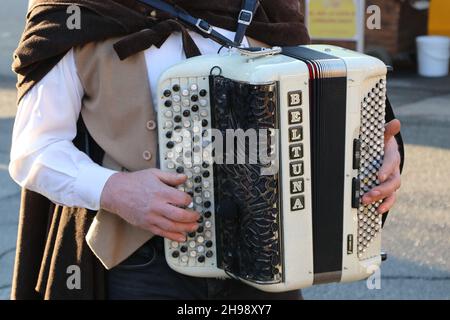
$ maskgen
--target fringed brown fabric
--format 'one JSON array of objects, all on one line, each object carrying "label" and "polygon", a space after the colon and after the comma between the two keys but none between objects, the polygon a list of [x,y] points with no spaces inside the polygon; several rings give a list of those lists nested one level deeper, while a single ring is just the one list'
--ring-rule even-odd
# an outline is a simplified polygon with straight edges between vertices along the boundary
[{"label": "fringed brown fabric", "polygon": [[[87,43],[130,34],[131,38],[117,45],[118,53],[123,59],[152,45],[159,47],[173,31],[182,31],[185,48],[188,56],[196,55],[198,50],[179,22],[173,21],[163,22],[173,18],[161,12],[156,12],[156,18],[151,15],[153,9],[133,0],[106,0],[102,1],[90,0],[35,0],[27,16],[26,27],[18,47],[15,52],[12,68],[18,75],[18,102],[24,94],[48,73],[67,51],[74,47]],[[299,0],[261,0],[253,22],[248,31],[249,36],[270,45],[289,46],[309,43],[309,38],[299,6]],[[237,17],[241,7],[241,0],[223,0],[219,1],[203,0],[171,0],[172,3],[184,9],[193,15],[206,20],[212,25],[235,31],[237,24]],[[76,4],[81,8],[82,22],[81,29],[68,30],[67,25],[67,5]]]}]

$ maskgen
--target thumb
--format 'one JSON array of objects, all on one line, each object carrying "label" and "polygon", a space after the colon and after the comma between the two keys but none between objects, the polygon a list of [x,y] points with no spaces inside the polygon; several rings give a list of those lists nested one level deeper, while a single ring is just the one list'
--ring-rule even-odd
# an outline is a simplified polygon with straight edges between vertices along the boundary
[{"label": "thumb", "polygon": [[152,171],[158,179],[164,183],[171,186],[177,186],[182,184],[187,180],[187,176],[183,174],[172,173],[170,172],[165,172],[158,169],[156,169]]}]

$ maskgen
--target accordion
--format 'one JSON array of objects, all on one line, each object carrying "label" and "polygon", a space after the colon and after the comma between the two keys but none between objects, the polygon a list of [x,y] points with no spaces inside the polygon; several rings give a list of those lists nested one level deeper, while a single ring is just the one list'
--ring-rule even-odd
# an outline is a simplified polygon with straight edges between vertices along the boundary
[{"label": "accordion", "polygon": [[378,59],[342,48],[325,45],[313,45],[268,49],[260,52],[240,51],[192,58],[170,68],[161,76],[158,86],[158,124],[160,163],[161,170],[186,174],[188,179],[179,189],[190,194],[194,200],[190,207],[201,214],[198,231],[189,234],[184,244],[165,239],[165,255],[169,266],[179,273],[197,277],[228,278],[238,279],[263,291],[278,292],[300,289],[317,284],[363,280],[374,273],[381,263],[381,238],[382,219],[377,210],[381,202],[363,205],[361,196],[378,184],[377,175],[383,161],[387,67]]}]

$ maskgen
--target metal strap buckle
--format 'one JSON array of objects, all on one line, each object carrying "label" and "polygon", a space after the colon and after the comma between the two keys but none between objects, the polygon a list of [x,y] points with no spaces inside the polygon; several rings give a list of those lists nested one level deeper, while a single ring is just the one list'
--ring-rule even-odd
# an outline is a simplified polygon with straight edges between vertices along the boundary
[{"label": "metal strap buckle", "polygon": [[196,23],[196,27],[203,32],[207,34],[211,34],[213,30],[212,26],[208,24],[205,20],[199,19],[198,19]]},{"label": "metal strap buckle", "polygon": [[241,10],[239,16],[238,23],[241,24],[249,26],[251,23],[253,19],[253,12],[248,10],[243,10],[245,9]]}]

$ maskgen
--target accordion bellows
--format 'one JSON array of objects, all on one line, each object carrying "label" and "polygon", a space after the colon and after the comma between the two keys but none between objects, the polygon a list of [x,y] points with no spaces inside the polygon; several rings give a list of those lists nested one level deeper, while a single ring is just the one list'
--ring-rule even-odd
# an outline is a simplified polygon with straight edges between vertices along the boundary
[{"label": "accordion bellows", "polygon": [[189,234],[186,243],[165,240],[166,259],[170,267],[183,274],[199,277],[236,278],[265,291],[279,292],[298,289],[321,283],[354,281],[366,278],[376,271],[381,262],[381,218],[377,211],[380,202],[365,206],[361,202],[363,194],[378,184],[377,175],[383,161],[387,66],[377,59],[335,46],[315,45],[283,48],[281,52],[258,56],[239,52],[192,58],[169,69],[161,77],[159,84],[158,122],[161,170],[187,174],[189,180],[179,189],[190,194],[194,200],[191,208],[201,214],[199,231]]}]

